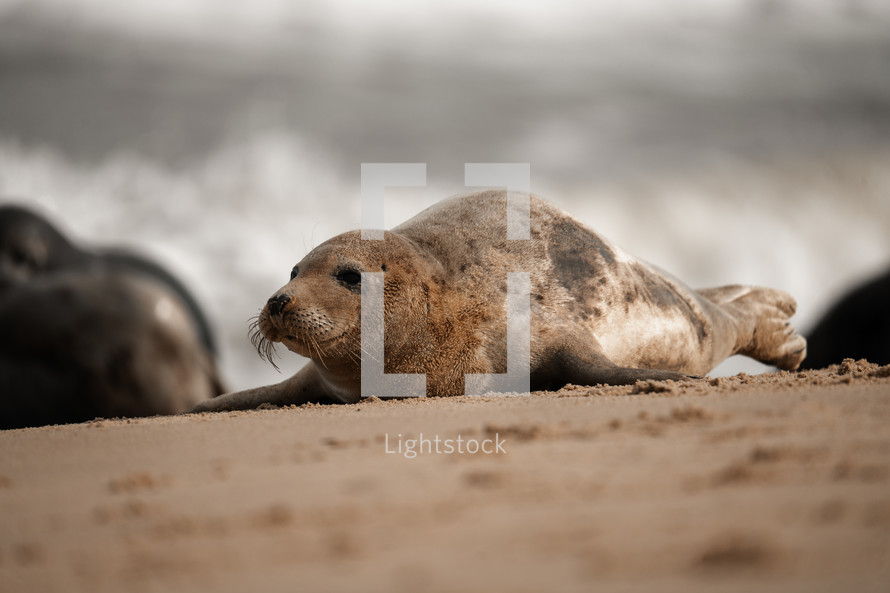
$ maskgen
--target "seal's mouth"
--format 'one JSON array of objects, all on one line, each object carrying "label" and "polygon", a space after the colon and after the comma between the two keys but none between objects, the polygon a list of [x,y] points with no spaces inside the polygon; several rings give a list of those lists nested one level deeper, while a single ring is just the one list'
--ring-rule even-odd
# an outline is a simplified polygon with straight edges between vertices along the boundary
[{"label": "seal's mouth", "polygon": [[279,341],[288,341],[297,343],[303,345],[310,345],[314,348],[322,347],[332,343],[344,337],[348,332],[348,330],[344,330],[343,332],[337,335],[319,339],[315,338],[301,337],[291,334],[284,335]]},{"label": "seal's mouth", "polygon": [[283,328],[282,319],[262,313],[253,319],[250,326],[250,341],[257,349],[260,358],[269,362],[277,369],[275,361],[275,344],[280,343],[293,352],[320,362],[333,352],[340,352],[339,347],[335,344],[349,333],[349,327],[336,335],[321,337],[295,332],[293,327]]}]

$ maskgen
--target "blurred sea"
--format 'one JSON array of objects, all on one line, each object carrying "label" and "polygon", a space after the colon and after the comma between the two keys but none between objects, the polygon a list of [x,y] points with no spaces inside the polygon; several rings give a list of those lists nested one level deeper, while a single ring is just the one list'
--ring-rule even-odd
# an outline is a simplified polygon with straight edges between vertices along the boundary
[{"label": "blurred sea", "polygon": [[[429,186],[388,191],[386,224],[391,227],[443,197],[462,191],[464,162],[530,162],[533,189],[633,253],[700,287],[739,282],[781,287],[799,299],[798,326],[805,331],[844,289],[890,265],[890,6],[876,1],[632,1],[617,7],[578,8],[569,2],[472,4],[384,3],[258,1],[243,5],[196,0],[128,4],[85,0],[0,0],[0,196],[43,209],[75,238],[92,245],[123,243],[147,251],[186,281],[214,320],[223,350],[222,368],[233,389],[277,381],[303,362],[282,350],[282,376],[258,358],[247,341],[247,323],[309,249],[339,232],[360,226],[359,180],[361,162],[427,162]],[[764,366],[733,358],[714,374],[763,370]]]}]

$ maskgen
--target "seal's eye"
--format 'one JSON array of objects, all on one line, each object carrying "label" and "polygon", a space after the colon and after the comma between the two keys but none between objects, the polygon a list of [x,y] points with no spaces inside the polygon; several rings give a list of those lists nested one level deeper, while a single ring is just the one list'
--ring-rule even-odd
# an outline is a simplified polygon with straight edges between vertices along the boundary
[{"label": "seal's eye", "polygon": [[290,276],[290,280],[292,280],[298,276],[299,270],[298,266],[294,266],[294,267],[291,272]]},{"label": "seal's eye", "polygon": [[336,278],[348,286],[353,287],[359,285],[361,282],[361,274],[354,270],[341,270],[336,274]]},{"label": "seal's eye", "polygon": [[9,254],[13,264],[19,266],[23,266],[29,263],[29,259],[27,254],[24,251],[17,248],[13,248]]}]

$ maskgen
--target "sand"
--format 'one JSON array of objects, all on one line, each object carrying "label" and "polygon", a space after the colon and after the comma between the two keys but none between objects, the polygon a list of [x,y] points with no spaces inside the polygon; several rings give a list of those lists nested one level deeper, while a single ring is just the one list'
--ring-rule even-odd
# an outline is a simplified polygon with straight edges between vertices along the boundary
[{"label": "sand", "polygon": [[[459,591],[841,591],[887,591],[890,574],[890,367],[847,361],[828,370],[702,380],[690,384],[650,383],[629,387],[569,387],[558,392],[505,397],[365,401],[351,406],[308,406],[229,413],[118,420],[0,432],[0,590],[5,591]],[[455,448],[477,443],[492,453],[445,453],[448,439]],[[429,444],[414,458],[405,449],[422,434]]]}]

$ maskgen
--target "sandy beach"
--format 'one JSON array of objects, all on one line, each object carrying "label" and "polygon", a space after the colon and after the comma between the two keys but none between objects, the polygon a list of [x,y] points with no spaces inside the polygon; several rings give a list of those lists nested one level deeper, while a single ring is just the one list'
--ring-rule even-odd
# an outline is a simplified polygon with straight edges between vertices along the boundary
[{"label": "sandy beach", "polygon": [[580,590],[665,591],[884,591],[890,577],[890,367],[849,361],[826,370],[706,379],[686,384],[650,383],[629,387],[572,387],[528,396],[364,401],[358,405],[297,407],[242,412],[91,422],[0,432],[0,591],[111,591],[222,590],[507,591]]}]

